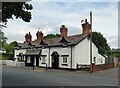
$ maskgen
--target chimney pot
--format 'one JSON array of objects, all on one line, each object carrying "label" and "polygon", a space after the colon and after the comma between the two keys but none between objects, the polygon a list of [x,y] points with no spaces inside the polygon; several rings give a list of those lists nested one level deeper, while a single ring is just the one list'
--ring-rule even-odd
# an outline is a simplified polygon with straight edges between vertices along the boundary
[{"label": "chimney pot", "polygon": [[67,35],[68,29],[64,26],[66,25],[62,25],[60,29],[61,35],[61,37],[67,37]]},{"label": "chimney pot", "polygon": [[25,36],[25,41],[28,42],[32,41],[32,37],[30,33],[29,31],[29,35],[27,32]]},{"label": "chimney pot", "polygon": [[85,19],[85,23],[83,25],[82,23],[83,33],[85,35],[89,35],[90,33],[91,26],[87,21],[87,19]]},{"label": "chimney pot", "polygon": [[36,34],[37,38],[37,40],[43,40],[43,34],[41,30],[39,33],[39,30]]}]

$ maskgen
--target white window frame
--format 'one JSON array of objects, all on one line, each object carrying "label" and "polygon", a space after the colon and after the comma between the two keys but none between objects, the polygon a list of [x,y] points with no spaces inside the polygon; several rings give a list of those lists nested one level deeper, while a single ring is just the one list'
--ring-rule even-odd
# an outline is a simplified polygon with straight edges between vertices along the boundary
[{"label": "white window frame", "polygon": [[63,56],[63,63],[68,63],[68,60],[67,56]]},{"label": "white window frame", "polygon": [[96,63],[96,57],[94,57],[93,60],[94,63]]},{"label": "white window frame", "polygon": [[41,63],[44,63],[45,65],[46,61],[46,56],[41,56]]}]

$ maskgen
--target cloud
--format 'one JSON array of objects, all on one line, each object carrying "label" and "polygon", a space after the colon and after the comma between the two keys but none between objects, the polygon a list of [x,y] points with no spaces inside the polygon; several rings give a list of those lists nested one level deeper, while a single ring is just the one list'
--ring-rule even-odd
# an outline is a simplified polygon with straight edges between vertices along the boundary
[{"label": "cloud", "polygon": [[98,0],[100,1],[96,0],[34,0],[34,2],[118,2],[120,0]]},{"label": "cloud", "polygon": [[[77,34],[82,32],[81,21],[87,18],[89,22],[89,12],[92,11],[93,13],[93,31],[101,32],[107,39],[109,41],[111,36],[115,36],[118,35],[118,6],[117,8],[118,3],[116,2],[78,2],[74,2],[71,0],[69,0],[73,2],[61,2],[63,1],[58,2],[54,1],[50,2],[50,0],[42,0],[42,2],[33,1],[31,2],[33,6],[32,15],[32,19],[30,23],[26,23],[20,20],[10,20],[8,24],[8,28],[6,29],[5,30],[6,34],[9,38],[11,41],[15,38],[13,37],[9,37],[11,36],[10,34],[14,33],[16,37],[16,34],[24,35],[28,32],[30,31],[33,37],[34,40],[36,37],[35,33],[39,30],[42,30],[45,35],[51,33],[58,34],[59,32],[59,30],[62,24],[66,25],[66,26],[69,30],[69,35]],[[18,39],[23,41],[24,39],[22,36],[21,39]],[[80,0],[75,0],[78,1]],[[16,40],[18,40],[17,38]]]},{"label": "cloud", "polygon": [[108,42],[111,48],[118,48],[119,47],[118,44],[118,37],[111,37],[113,38],[108,41]]}]

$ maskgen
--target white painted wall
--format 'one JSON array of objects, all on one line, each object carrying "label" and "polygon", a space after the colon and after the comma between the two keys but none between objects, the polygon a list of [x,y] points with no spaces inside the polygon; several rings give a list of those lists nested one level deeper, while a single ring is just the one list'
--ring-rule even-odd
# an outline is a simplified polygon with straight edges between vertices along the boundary
[{"label": "white painted wall", "polygon": [[[47,64],[48,67],[52,67],[52,56],[51,55],[54,51],[57,51],[60,56],[59,58],[59,68],[71,68],[71,46],[70,47],[51,47],[51,48],[45,48],[45,49],[42,49],[41,55],[46,55],[46,64],[42,64],[42,57],[41,57],[41,60],[39,61],[39,66],[45,67],[46,65]],[[61,55],[70,55],[67,57],[67,63],[63,63],[63,57]],[[69,64],[67,66],[63,66],[62,64]],[[74,59],[73,58],[74,56],[72,56],[72,62],[74,62]],[[49,53],[49,51],[51,52]],[[73,66],[74,64],[72,64]],[[73,49],[73,48],[72,48]],[[49,50],[50,49],[50,50]],[[74,53],[74,52],[73,53]],[[50,54],[50,55],[49,54]]]},{"label": "white painted wall", "polygon": [[20,52],[21,53],[25,54],[26,50],[27,49],[23,49],[17,50],[15,48],[14,53],[14,58],[17,58],[17,54],[18,56]]},{"label": "white painted wall", "polygon": [[46,49],[42,49],[41,55],[46,55],[45,60],[45,61],[46,64],[43,64],[42,63],[42,56],[40,61],[40,57],[39,60],[39,66],[45,67],[46,65],[47,63],[48,68],[49,66],[49,48],[44,48]]},{"label": "white painted wall", "polygon": [[98,58],[96,64],[96,65],[105,64],[105,57],[101,56],[103,55],[98,54]]},{"label": "white painted wall", "polygon": [[[71,68],[71,46],[67,47],[53,47],[42,49],[41,55],[46,55],[45,60],[45,61],[46,64],[43,64],[42,63],[42,56],[40,61],[40,58],[39,61],[39,66],[45,67],[46,65],[47,64],[48,67],[52,67],[52,58],[51,54],[55,51],[57,51],[59,55],[60,55],[59,60],[59,67],[62,68]],[[86,38],[77,45],[76,46],[72,46],[72,68],[75,69],[76,69],[77,65],[77,63],[79,64],[86,65],[90,65],[90,40],[89,40]],[[92,43],[92,62],[96,64],[96,65],[100,64],[104,64],[105,63],[105,59],[102,55],[98,54],[98,50],[96,46],[95,47],[94,43]],[[17,56],[19,53],[23,53],[23,55],[26,51],[26,49],[21,49],[19,50],[15,50],[15,54],[14,57],[17,58],[16,54]],[[69,65],[68,66],[64,66],[61,64],[65,64],[63,62],[63,57],[61,57],[61,55],[69,55],[67,58],[67,63],[65,63]],[[96,57],[96,62],[94,62],[94,57]],[[28,61],[26,62],[29,62],[29,58],[28,56]],[[102,63],[101,61],[102,59]]]},{"label": "white painted wall", "polygon": [[[53,63],[51,62],[52,58],[51,54],[55,51],[57,51],[60,56],[59,58],[59,68],[71,68],[71,47],[52,47],[50,50],[50,63]],[[64,64],[66,63],[64,63],[63,62],[63,57],[61,57],[61,55],[69,55],[67,58],[67,63],[66,64],[69,64],[66,66],[61,65]],[[50,64],[50,68],[52,65],[53,64]]]},{"label": "white painted wall", "polygon": [[84,65],[82,64],[87,65],[89,65],[90,61],[89,60],[90,55],[89,52],[89,46],[90,48],[89,44],[89,40],[87,38],[85,39],[83,41],[82,40],[80,44],[79,42],[79,44],[75,46],[75,50],[74,53],[75,51],[74,55],[75,63],[74,61],[75,67],[74,68],[78,67],[77,66],[77,63],[80,64]]},{"label": "white painted wall", "polygon": [[[76,67],[77,63],[83,65],[90,65],[90,40],[88,40],[87,38],[82,41],[82,42],[75,46],[75,50],[72,52],[74,52],[73,56],[74,55],[75,62],[73,63],[75,64],[74,67],[75,69],[77,66]],[[105,62],[105,58],[98,53],[98,49],[94,44],[93,42],[92,44],[92,63],[95,63],[96,65],[99,64],[104,64]],[[99,58],[102,58],[103,62],[102,60],[102,63],[100,63]],[[94,57],[96,57],[96,61],[95,59],[96,62],[94,62]]]},{"label": "white painted wall", "polygon": [[0,65],[1,65],[14,66],[25,66],[25,63],[23,62],[14,61],[10,60],[0,60]]}]

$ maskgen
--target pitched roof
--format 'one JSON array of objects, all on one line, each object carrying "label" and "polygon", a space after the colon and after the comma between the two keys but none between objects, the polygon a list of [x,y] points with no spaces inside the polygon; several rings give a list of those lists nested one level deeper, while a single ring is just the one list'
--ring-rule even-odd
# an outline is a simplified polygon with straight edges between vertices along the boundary
[{"label": "pitched roof", "polygon": [[[36,40],[31,42],[32,45],[36,47],[40,47],[44,44],[48,46],[49,47],[60,46],[64,45],[64,42],[66,42],[65,45],[67,42],[67,46],[70,46],[78,44],[80,42],[86,38],[87,36],[83,34],[79,34],[77,35],[67,36],[66,38],[58,37],[48,39],[41,41],[40,40],[38,41]],[[29,42],[24,42],[26,43],[21,43],[17,45],[21,48],[30,48]],[[41,43],[42,41],[42,45]],[[43,44],[43,42],[44,42],[44,43]]]},{"label": "pitched roof", "polygon": [[40,54],[42,50],[41,49],[35,50],[37,49],[30,49],[29,51],[28,49],[24,55],[39,55]]}]

